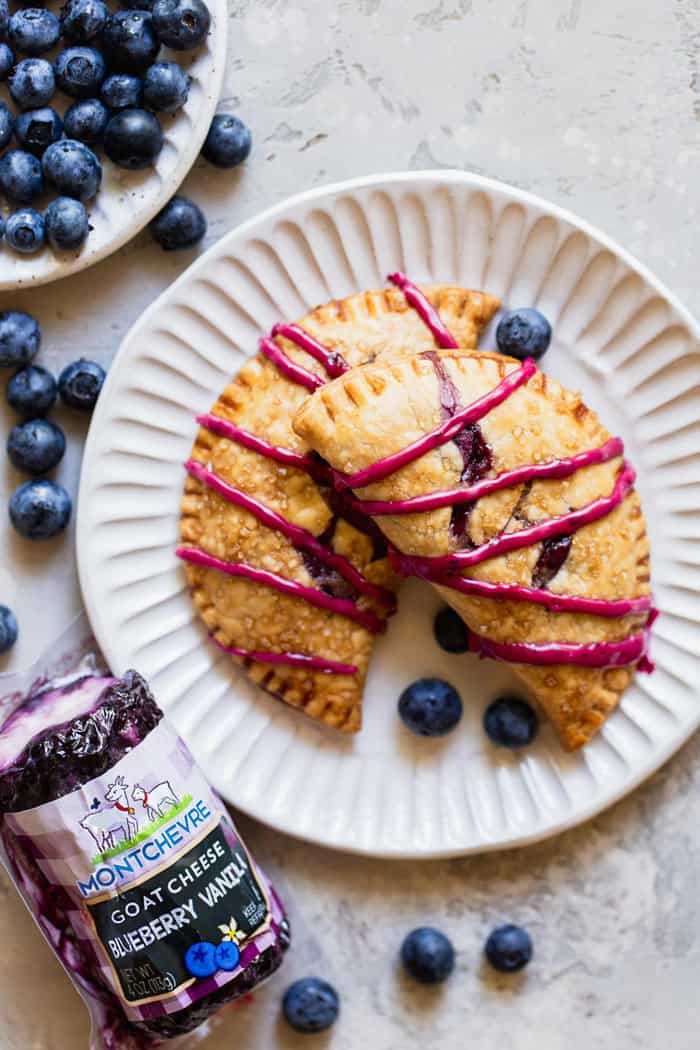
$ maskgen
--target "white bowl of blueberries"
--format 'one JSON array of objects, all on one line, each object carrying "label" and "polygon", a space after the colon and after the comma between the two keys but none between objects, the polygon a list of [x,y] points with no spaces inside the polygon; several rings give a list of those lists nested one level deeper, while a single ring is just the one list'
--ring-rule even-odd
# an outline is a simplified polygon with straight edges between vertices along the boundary
[{"label": "white bowl of blueberries", "polygon": [[[251,144],[246,126],[232,115],[220,114],[213,119],[223,72],[226,40],[226,0],[128,0],[114,11],[102,0],[69,0],[59,9],[20,6],[11,12],[7,0],[0,0],[0,80],[6,101],[0,101],[0,282],[0,289],[51,280],[82,269],[127,241],[165,206],[203,146],[203,155],[220,167],[231,167],[243,160]],[[189,247],[201,238],[207,225],[198,207],[177,198],[152,231],[164,248]]]}]

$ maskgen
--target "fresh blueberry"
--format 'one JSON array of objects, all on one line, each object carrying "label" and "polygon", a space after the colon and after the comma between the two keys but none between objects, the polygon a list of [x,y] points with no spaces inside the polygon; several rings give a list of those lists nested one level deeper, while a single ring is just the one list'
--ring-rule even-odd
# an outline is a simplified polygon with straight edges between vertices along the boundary
[{"label": "fresh blueberry", "polygon": [[64,530],[70,519],[72,507],[70,496],[64,488],[51,480],[42,478],[29,481],[20,486],[12,495],[9,504],[10,519],[15,529],[24,537],[33,540],[43,540],[51,538]]},{"label": "fresh blueberry", "polygon": [[216,951],[215,945],[209,942],[197,942],[189,947],[184,957],[185,967],[191,975],[199,979],[205,979],[217,972]]},{"label": "fresh blueberry", "polygon": [[102,101],[109,110],[117,111],[129,108],[139,108],[142,101],[143,84],[140,78],[126,73],[117,73],[106,78],[102,85],[101,94]]},{"label": "fresh blueberry", "polygon": [[400,954],[402,963],[408,974],[422,984],[437,984],[447,979],[453,971],[455,963],[455,953],[451,941],[439,930],[429,927],[422,927],[414,930],[407,935],[402,945]]},{"label": "fresh blueberry", "polygon": [[6,237],[7,246],[19,254],[35,254],[43,247],[45,239],[45,229],[43,216],[33,208],[26,206],[12,212],[8,218],[0,218],[0,237]]},{"label": "fresh blueberry", "polygon": [[5,653],[16,643],[18,635],[18,625],[14,614],[6,605],[0,605],[0,653]]},{"label": "fresh blueberry", "polygon": [[32,360],[39,350],[41,341],[41,330],[37,321],[30,315],[22,311],[11,310],[0,313],[0,367],[21,367],[27,365]]},{"label": "fresh blueberry", "polygon": [[150,12],[142,10],[127,9],[110,15],[103,31],[102,40],[105,58],[111,70],[136,74],[144,72],[153,62],[160,48],[160,42],[155,33]]},{"label": "fresh blueberry", "polygon": [[31,207],[23,207],[10,214],[6,221],[5,232],[5,239],[10,248],[21,254],[34,254],[42,248],[45,242],[45,225],[43,215]]},{"label": "fresh blueberry", "polygon": [[77,43],[87,43],[101,33],[109,16],[109,11],[103,0],[70,0],[61,8],[60,17],[62,33],[64,37]]},{"label": "fresh blueberry", "polygon": [[485,954],[488,961],[494,969],[504,973],[512,973],[522,969],[531,961],[533,954],[533,946],[531,938],[528,932],[522,928],[511,924],[507,924],[494,929],[487,939],[485,946]]},{"label": "fresh blueberry", "polygon": [[9,42],[15,51],[32,56],[38,56],[50,50],[58,41],[60,37],[60,23],[56,15],[44,8],[35,7],[20,9],[10,16],[8,27],[8,36]]},{"label": "fresh blueberry", "polygon": [[6,38],[9,21],[9,4],[8,0],[0,0],[0,40],[4,40]]},{"label": "fresh blueberry", "polygon": [[11,429],[7,441],[7,453],[15,469],[31,474],[38,475],[43,474],[54,468],[61,460],[65,451],[66,443],[63,431],[55,424],[43,418],[37,418],[16,425]]},{"label": "fresh blueberry", "polygon": [[14,130],[15,120],[9,108],[4,102],[0,102],[0,149],[4,149],[11,139]]},{"label": "fresh blueberry", "polygon": [[524,747],[532,743],[538,732],[538,718],[536,712],[526,701],[514,696],[503,696],[492,702],[484,712],[483,723],[486,734],[494,744],[512,749]]},{"label": "fresh blueberry", "polygon": [[143,82],[143,96],[145,105],[150,109],[171,113],[181,108],[187,100],[189,90],[190,78],[176,62],[158,62],[149,67],[145,74]]},{"label": "fresh blueberry", "polygon": [[434,622],[434,634],[437,642],[442,649],[450,653],[462,654],[469,650],[469,631],[461,617],[450,607],[446,606],[437,613]]},{"label": "fresh blueberry", "polygon": [[14,410],[21,415],[34,418],[41,416],[48,412],[55,402],[57,395],[57,384],[50,372],[40,366],[31,365],[22,369],[10,378],[7,385],[6,392],[7,401]]},{"label": "fresh blueberry", "polygon": [[105,379],[105,370],[95,362],[81,358],[65,367],[59,376],[58,387],[62,401],[69,407],[86,412],[91,412],[96,402]]},{"label": "fresh blueberry", "polygon": [[92,98],[77,101],[71,105],[64,115],[64,129],[67,136],[72,139],[88,144],[101,143],[109,117],[109,113],[106,107],[99,99]]},{"label": "fresh blueberry", "polygon": [[96,96],[106,75],[105,63],[101,53],[94,48],[86,46],[73,46],[59,53],[55,61],[54,67],[57,84],[63,92],[74,98],[87,98]]},{"label": "fresh blueberry", "polygon": [[339,998],[337,992],[328,982],[316,977],[309,977],[298,980],[287,989],[284,996],[282,1006],[284,1017],[291,1027],[299,1032],[307,1034],[316,1033],[326,1030],[334,1024],[339,1014]]},{"label": "fresh blueberry", "polygon": [[105,130],[104,148],[107,155],[116,165],[132,170],[137,170],[152,166],[163,146],[163,134],[157,118],[151,113],[142,109],[125,109],[115,114],[110,120]]},{"label": "fresh blueberry", "polygon": [[538,310],[531,308],[522,308],[507,312],[500,321],[496,333],[496,342],[500,352],[521,360],[530,357],[537,359],[543,355],[550,345],[552,330],[549,322]]},{"label": "fresh blueberry", "polygon": [[0,188],[9,201],[23,204],[31,202],[40,195],[43,185],[41,163],[36,157],[26,151],[14,149],[4,154],[0,159]]},{"label": "fresh blueberry", "polygon": [[15,63],[15,56],[8,44],[3,42],[4,43],[0,43],[0,80],[5,80],[11,71]]},{"label": "fresh blueberry", "polygon": [[43,171],[48,181],[53,184],[61,195],[73,197],[84,202],[94,197],[99,189],[102,176],[102,168],[97,156],[84,144],[76,140],[64,139],[49,146],[42,159]]},{"label": "fresh blueberry", "polygon": [[401,719],[408,729],[420,736],[442,736],[450,732],[460,721],[463,709],[460,695],[450,684],[440,679],[432,678],[424,678],[416,681],[407,687],[400,696],[398,708]]},{"label": "fresh blueberry", "polygon": [[211,23],[211,16],[208,8],[202,0],[155,0],[152,7],[153,25],[156,33],[161,42],[176,51],[189,50],[198,46],[207,36]]},{"label": "fresh blueberry", "polygon": [[18,143],[26,150],[39,157],[51,143],[60,139],[63,132],[63,123],[59,115],[53,108],[43,107],[39,109],[25,111],[18,116],[15,125],[15,133]]},{"label": "fresh blueberry", "polygon": [[49,204],[45,214],[45,227],[47,240],[56,251],[75,250],[81,247],[85,241],[90,231],[89,219],[85,207],[81,202],[70,197],[58,197]]},{"label": "fresh blueberry", "polygon": [[166,251],[190,248],[197,244],[204,237],[207,227],[205,216],[197,204],[184,196],[175,195],[150,224],[152,234],[157,243]]},{"label": "fresh blueberry", "polygon": [[216,960],[217,968],[227,972],[231,972],[235,970],[239,964],[240,958],[240,952],[237,945],[231,941],[223,941],[217,945],[215,958]]},{"label": "fresh blueberry", "polygon": [[9,78],[10,86],[10,93],[13,99],[21,109],[34,109],[48,104],[54,95],[56,87],[53,67],[47,60],[36,58],[22,59],[14,68]]},{"label": "fresh blueberry", "polygon": [[201,151],[205,159],[216,166],[222,168],[233,168],[243,162],[248,156],[251,150],[252,140],[250,131],[246,124],[236,116],[228,114],[216,114],[213,120]]}]

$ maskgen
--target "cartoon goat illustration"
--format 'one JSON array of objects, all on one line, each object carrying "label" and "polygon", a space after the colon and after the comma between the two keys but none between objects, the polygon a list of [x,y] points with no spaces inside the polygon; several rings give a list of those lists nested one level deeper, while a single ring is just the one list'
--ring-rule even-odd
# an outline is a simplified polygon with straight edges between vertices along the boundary
[{"label": "cartoon goat illustration", "polygon": [[153,786],[149,791],[139,784],[134,785],[131,795],[131,799],[136,802],[140,802],[145,809],[149,821],[153,821],[159,818],[170,809],[178,804],[179,798],[168,781],[163,781]]},{"label": "cartoon goat illustration", "polygon": [[90,833],[101,853],[115,845],[115,833],[119,833],[125,839],[129,837],[125,822],[115,811],[114,807],[110,807],[88,813],[79,823],[82,828]]},{"label": "cartoon goat illustration", "polygon": [[102,853],[116,844],[115,836],[125,841],[131,839],[138,833],[139,827],[135,809],[129,802],[128,787],[123,777],[117,777],[113,783],[108,785],[104,798],[110,805],[90,812],[79,822],[81,827],[90,833]]}]

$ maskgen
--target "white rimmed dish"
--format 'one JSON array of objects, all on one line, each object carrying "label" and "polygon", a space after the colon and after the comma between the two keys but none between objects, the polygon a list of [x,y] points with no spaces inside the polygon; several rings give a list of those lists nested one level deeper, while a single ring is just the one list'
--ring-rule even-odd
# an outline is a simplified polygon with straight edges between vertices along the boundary
[{"label": "white rimmed dish", "polygon": [[[164,145],[153,167],[142,171],[128,171],[115,165],[99,151],[103,169],[102,186],[95,199],[86,203],[92,229],[80,252],[54,253],[48,245],[36,255],[20,255],[0,242],[0,292],[36,286],[75,274],[105,258],[132,239],[157,213],[175,192],[195,162],[207,133],[218,102],[225,65],[228,24],[226,0],[206,0],[212,16],[210,33],[201,47],[191,52],[173,53],[163,49],[157,59],[175,59],[189,75],[191,80],[187,102],[176,114],[159,114],[164,136]],[[58,92],[50,103],[62,113],[74,101]],[[37,206],[41,209],[56,195],[47,191]],[[3,98],[15,109],[5,85],[2,89]],[[51,9],[58,11],[59,4],[51,4]],[[71,41],[62,41],[63,46],[70,46]],[[115,2],[109,8],[120,10]]]},{"label": "white rimmed dish", "polygon": [[[95,634],[116,673],[134,665],[149,678],[160,702],[186,738],[221,793],[233,804],[280,830],[332,847],[395,857],[452,855],[523,844],[578,824],[628,792],[666,760],[699,725],[700,707],[693,690],[700,674],[700,342],[698,325],[668,291],[620,247],[569,213],[512,187],[460,172],[428,172],[368,177],[302,194],[260,215],[223,238],[158,299],[128,334],[112,367],[94,418],[84,456],[77,524],[78,563],[84,596]],[[432,639],[432,619],[440,603],[427,586],[411,580],[402,592],[399,613],[376,649],[366,687],[364,730],[354,739],[340,738],[259,692],[205,639],[175,555],[183,465],[195,432],[194,414],[207,408],[273,322],[298,317],[318,302],[384,284],[384,274],[400,266],[416,281],[449,281],[498,293],[507,305],[537,305],[554,323],[555,337],[542,366],[567,385],[580,389],[611,431],[621,435],[636,466],[651,539],[654,588],[661,615],[653,630],[654,676],[639,676],[600,735],[582,753],[565,755],[546,726],[533,747],[518,755],[491,747],[480,727],[484,706],[502,690],[517,687],[507,667],[444,654]],[[395,701],[406,683],[428,673],[451,679],[465,700],[465,719],[449,738],[439,741],[414,738],[398,724]]]}]

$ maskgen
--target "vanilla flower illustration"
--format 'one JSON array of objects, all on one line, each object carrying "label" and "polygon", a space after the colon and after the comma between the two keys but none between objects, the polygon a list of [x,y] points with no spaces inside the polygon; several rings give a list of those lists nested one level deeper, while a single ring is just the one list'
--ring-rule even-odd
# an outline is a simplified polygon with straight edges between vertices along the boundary
[{"label": "vanilla flower illustration", "polygon": [[219,925],[218,928],[222,934],[222,941],[229,941],[237,944],[243,937],[243,932],[239,930],[235,918],[231,917],[228,924]]}]

